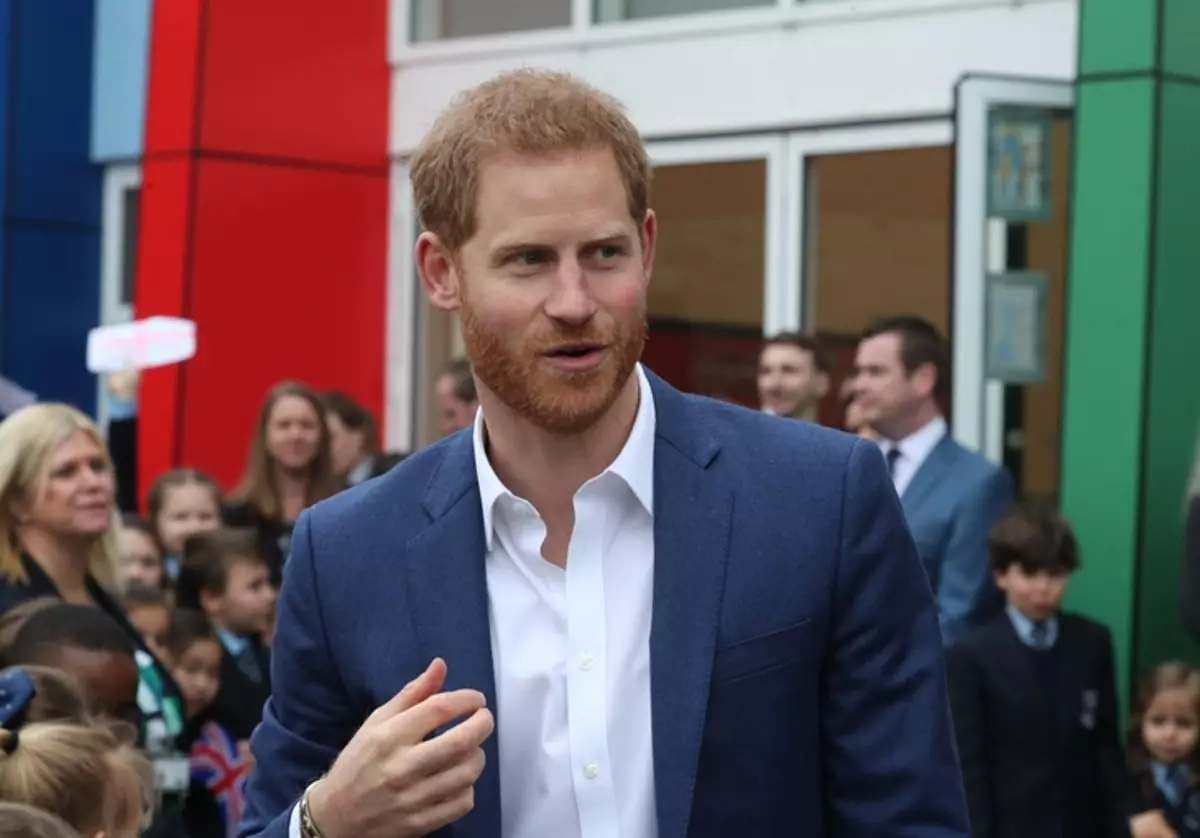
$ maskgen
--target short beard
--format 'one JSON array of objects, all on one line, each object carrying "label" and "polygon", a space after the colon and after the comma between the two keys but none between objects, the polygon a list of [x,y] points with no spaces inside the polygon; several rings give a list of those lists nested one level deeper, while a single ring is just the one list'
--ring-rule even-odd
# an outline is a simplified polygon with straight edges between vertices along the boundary
[{"label": "short beard", "polygon": [[[558,435],[576,435],[595,425],[616,401],[640,358],[646,341],[648,329],[644,307],[629,323],[615,323],[611,329],[600,329],[593,322],[581,329],[569,329],[551,321],[535,335],[507,339],[487,328],[464,295],[461,306],[461,319],[464,344],[475,375],[506,406],[537,427]],[[598,368],[584,373],[571,373],[555,370],[542,357],[543,352],[558,344],[577,341],[601,343],[607,347],[607,356]]]}]

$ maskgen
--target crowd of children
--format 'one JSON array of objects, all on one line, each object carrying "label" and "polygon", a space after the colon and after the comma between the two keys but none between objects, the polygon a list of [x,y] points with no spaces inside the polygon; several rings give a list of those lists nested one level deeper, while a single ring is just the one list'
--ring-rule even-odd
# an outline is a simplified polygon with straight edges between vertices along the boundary
[{"label": "crowd of children", "polygon": [[[184,470],[166,473],[150,491],[150,519],[126,517],[121,528],[121,554],[115,586],[123,615],[140,636],[153,661],[165,667],[179,701],[162,701],[158,720],[167,746],[152,747],[144,728],[152,726],[138,698],[156,678],[138,658],[139,648],[113,617],[101,609],[46,596],[24,602],[0,616],[0,657],[9,668],[0,677],[0,799],[52,812],[83,835],[122,838],[145,834],[175,838],[233,838],[242,811],[245,781],[252,764],[247,743],[270,691],[268,646],[274,614],[275,590],[255,532],[221,525],[221,494],[215,483],[197,471]],[[26,819],[29,826],[3,835],[54,834],[25,807],[0,811],[0,822]],[[139,793],[136,819],[127,803],[132,788]],[[45,791],[67,788],[79,794],[78,801]],[[136,768],[138,775],[114,770],[118,763]],[[79,758],[62,760],[67,744]]]}]

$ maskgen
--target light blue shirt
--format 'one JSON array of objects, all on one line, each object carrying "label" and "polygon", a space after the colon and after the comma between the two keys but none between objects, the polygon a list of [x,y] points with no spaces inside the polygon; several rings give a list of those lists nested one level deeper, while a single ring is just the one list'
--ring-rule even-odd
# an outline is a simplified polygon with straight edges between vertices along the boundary
[{"label": "light blue shirt", "polygon": [[1187,788],[1190,784],[1190,778],[1187,766],[1181,764],[1175,765],[1170,765],[1154,762],[1151,766],[1152,775],[1156,786],[1173,806],[1178,806],[1185,800]]},{"label": "light blue shirt", "polygon": [[221,643],[231,656],[236,659],[245,651],[250,641],[246,638],[237,636],[223,629],[217,628],[215,632]]},{"label": "light blue shirt", "polygon": [[1011,606],[1006,606],[1006,613],[1021,642],[1030,648],[1047,649],[1053,648],[1057,640],[1059,629],[1058,620],[1056,616],[1051,617],[1043,623],[1046,630],[1044,641],[1040,644],[1035,642],[1034,633],[1035,622]]}]

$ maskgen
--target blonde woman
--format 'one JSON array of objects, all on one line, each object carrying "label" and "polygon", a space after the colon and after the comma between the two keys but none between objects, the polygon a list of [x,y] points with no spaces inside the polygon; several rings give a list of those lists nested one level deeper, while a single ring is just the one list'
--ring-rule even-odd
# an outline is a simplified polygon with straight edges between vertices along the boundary
[{"label": "blonde woman", "polygon": [[[48,403],[25,407],[0,422],[0,615],[35,598],[51,597],[73,604],[96,606],[111,616],[133,643],[142,687],[138,692],[141,743],[154,759],[173,760],[178,736],[183,732],[182,698],[167,670],[153,655],[110,593],[119,546],[119,521],[115,508],[115,485],[112,462],[98,429],[88,417],[69,405]],[[187,783],[178,789],[167,789],[182,795]]]}]

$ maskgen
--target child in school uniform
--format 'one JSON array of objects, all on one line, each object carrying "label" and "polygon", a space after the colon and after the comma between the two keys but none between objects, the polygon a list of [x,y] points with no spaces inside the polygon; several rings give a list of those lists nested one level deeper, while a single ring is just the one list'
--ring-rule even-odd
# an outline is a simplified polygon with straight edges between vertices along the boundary
[{"label": "child in school uniform", "polygon": [[168,644],[173,676],[177,681],[185,698],[188,723],[185,733],[189,754],[191,781],[182,819],[187,838],[236,838],[244,806],[245,784],[250,766],[239,749],[237,740],[211,717],[212,702],[219,692],[223,649],[208,619],[199,611],[179,609],[172,614],[168,637]]},{"label": "child in school uniform", "polygon": [[1132,711],[1127,756],[1131,784],[1130,795],[1131,827],[1135,838],[1157,838],[1171,836],[1182,838],[1200,838],[1200,751],[1196,748],[1200,727],[1200,671],[1182,662],[1169,662],[1154,668],[1141,683]]},{"label": "child in school uniform", "polygon": [[276,593],[271,583],[267,561],[258,553],[256,535],[250,531],[223,528],[194,536],[186,542],[177,590],[177,607],[202,611],[211,623],[222,648],[220,687],[210,709],[211,716],[241,742],[246,741],[261,720],[264,703],[270,694],[269,655],[262,637],[269,627],[274,612]]},{"label": "child in school uniform", "polygon": [[1034,505],[1020,505],[996,522],[987,539],[992,573],[1007,602],[1004,612],[971,632],[946,652],[951,702],[973,835],[977,838],[1127,838],[1130,833],[1124,800],[1125,774],[1119,738],[1112,641],[1108,630],[1087,618],[1059,611],[1068,578],[1079,566],[1078,545],[1069,524],[1054,511]]}]

